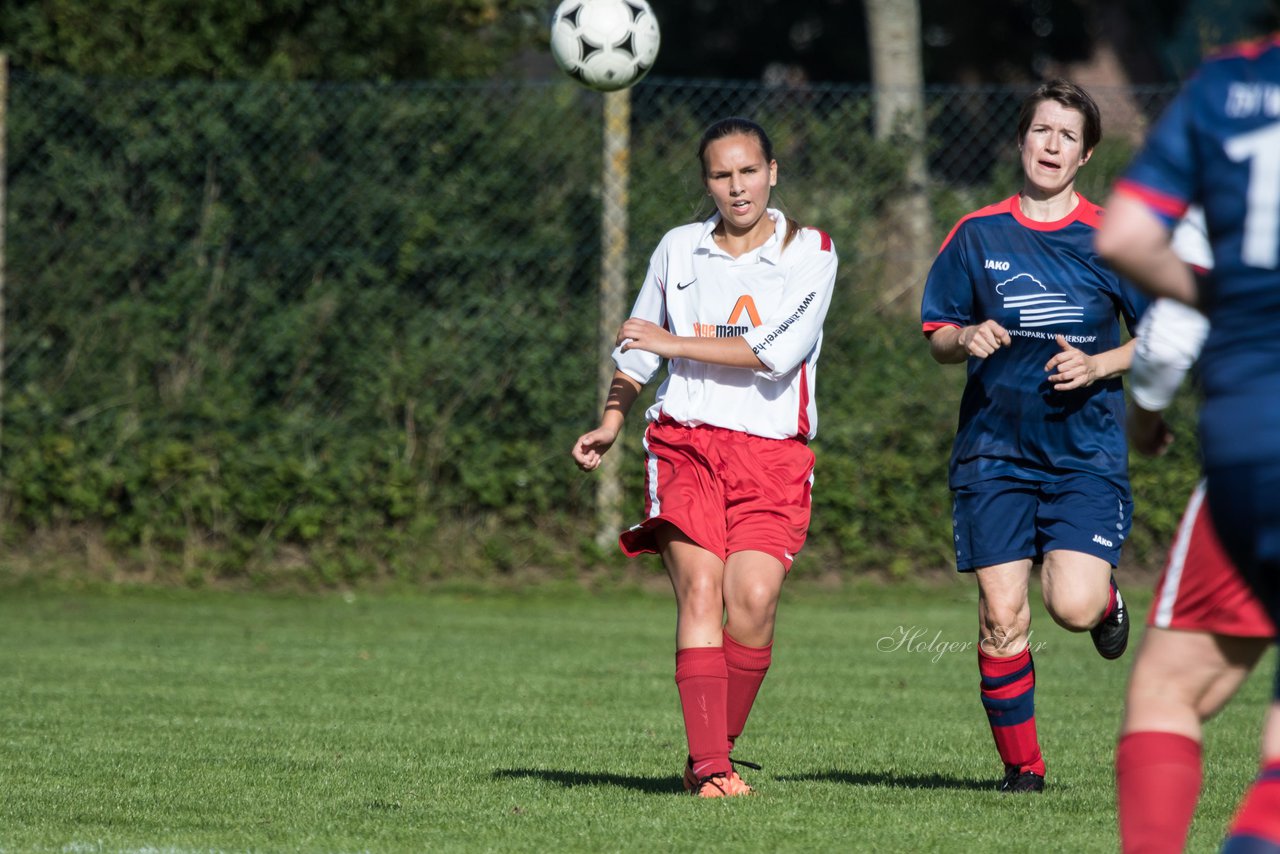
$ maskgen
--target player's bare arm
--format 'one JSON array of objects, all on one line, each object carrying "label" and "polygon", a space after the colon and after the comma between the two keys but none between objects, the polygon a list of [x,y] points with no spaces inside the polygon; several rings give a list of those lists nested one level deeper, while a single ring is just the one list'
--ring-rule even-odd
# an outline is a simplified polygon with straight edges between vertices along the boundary
[{"label": "player's bare arm", "polygon": [[1119,347],[1094,355],[1087,354],[1068,343],[1062,335],[1057,335],[1056,339],[1061,351],[1050,359],[1045,366],[1046,372],[1051,372],[1047,379],[1060,392],[1089,386],[1099,380],[1117,376],[1127,371],[1131,365],[1137,339],[1132,339]]},{"label": "player's bare arm", "polygon": [[1109,263],[1113,269],[1152,295],[1171,297],[1194,307],[1198,304],[1198,287],[1192,270],[1176,253],[1171,245],[1169,231],[1142,201],[1123,192],[1113,194],[1107,206],[1107,214],[1095,240],[1096,249]]},{"label": "player's bare arm", "polygon": [[713,364],[757,370],[764,370],[766,366],[760,361],[744,338],[740,336],[729,338],[707,338],[675,335],[658,325],[643,319],[633,317],[622,323],[617,336],[617,343],[624,352],[634,349],[650,352],[667,359],[681,358]]},{"label": "player's bare arm", "polygon": [[612,447],[620,432],[626,416],[640,393],[641,385],[626,374],[617,371],[613,378],[600,425],[595,429],[579,437],[574,444],[571,453],[579,468],[584,471],[592,471],[599,466],[605,453]]},{"label": "player's bare arm", "polygon": [[994,320],[988,319],[979,324],[962,327],[945,326],[935,330],[929,338],[931,355],[940,363],[947,364],[964,362],[971,356],[979,358],[986,358],[1003,346],[1009,346],[1012,342],[1012,338],[1004,327]]}]

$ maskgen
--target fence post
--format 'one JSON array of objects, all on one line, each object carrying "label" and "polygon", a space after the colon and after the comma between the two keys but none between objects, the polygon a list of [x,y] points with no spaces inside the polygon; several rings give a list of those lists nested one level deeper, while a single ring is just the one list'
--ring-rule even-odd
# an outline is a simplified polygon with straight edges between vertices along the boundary
[{"label": "fence post", "polygon": [[[0,52],[0,437],[2,437],[4,416],[4,367],[6,355],[5,320],[6,252],[7,238],[7,147],[9,76],[9,65],[7,52]],[[3,497],[0,493],[0,524],[5,513]],[[4,459],[0,457],[0,467]]]},{"label": "fence post", "polygon": [[[604,93],[602,204],[602,265],[599,297],[598,412],[604,409],[615,368],[610,357],[617,330],[624,318],[626,289],[626,268],[628,245],[628,221],[630,137],[630,89]],[[596,545],[605,550],[614,542],[621,527],[621,465],[625,457],[621,436],[610,453],[606,454],[599,469],[596,498]]]}]

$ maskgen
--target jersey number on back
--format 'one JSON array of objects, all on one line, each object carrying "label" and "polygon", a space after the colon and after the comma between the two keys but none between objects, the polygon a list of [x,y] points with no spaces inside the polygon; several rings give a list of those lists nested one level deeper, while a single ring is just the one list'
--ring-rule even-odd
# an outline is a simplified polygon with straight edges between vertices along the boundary
[{"label": "jersey number on back", "polygon": [[1223,150],[1235,162],[1250,161],[1242,251],[1242,261],[1250,266],[1275,270],[1280,264],[1280,122],[1227,140]]}]

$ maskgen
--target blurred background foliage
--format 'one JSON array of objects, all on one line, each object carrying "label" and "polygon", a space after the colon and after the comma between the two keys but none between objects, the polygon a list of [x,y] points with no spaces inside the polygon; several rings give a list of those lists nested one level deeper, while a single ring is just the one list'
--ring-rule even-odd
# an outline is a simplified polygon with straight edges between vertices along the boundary
[{"label": "blurred background foliage", "polygon": [[[0,400],[0,519],[8,562],[36,575],[58,561],[116,577],[327,585],[537,573],[576,576],[623,566],[593,545],[593,481],[572,467],[567,448],[596,418],[596,290],[600,266],[600,98],[551,73],[543,44],[551,3],[485,0],[168,5],[157,0],[15,0],[0,6],[0,39],[9,56],[4,384]],[[805,76],[737,62],[747,80],[701,79],[683,61],[702,43],[708,59],[771,53],[749,34],[786,5],[792,22],[819,19],[828,34],[852,19],[832,0],[764,5],[723,34],[703,3],[653,3],[664,23],[663,61],[681,78],[653,75],[633,90],[629,276],[637,288],[651,248],[666,229],[705,213],[694,148],[702,127],[725,114],[752,115],[773,133],[782,174],[775,202],[834,237],[842,265],[819,372],[820,427],[813,527],[800,572],[903,575],[946,569],[952,560],[946,466],[964,371],[933,364],[901,281],[910,262],[888,251],[886,205],[904,191],[906,150],[871,133],[872,92],[859,82],[809,82],[820,75],[858,77],[859,68],[819,63],[796,44],[858,53],[816,38],[776,49]],[[1046,34],[1001,59],[989,43],[942,63],[929,50],[954,49],[955,15],[925,1],[926,66],[966,71],[968,82],[928,87],[930,206],[936,242],[965,213],[1017,190],[1012,113],[1054,45]],[[1167,460],[1133,460],[1137,515],[1126,559],[1134,566],[1157,566],[1197,471],[1193,397],[1184,394],[1171,417],[1182,437]],[[1100,202],[1143,127],[1174,91],[1169,83],[1094,92],[1134,125],[1109,136],[1082,176],[1082,192]],[[640,410],[615,452],[625,455],[627,519],[641,513]],[[1096,23],[1101,4],[1018,3],[1014,41],[1076,4]]]},{"label": "blurred background foliage", "polygon": [[[595,333],[600,211],[599,97],[568,83],[339,84],[135,81],[19,72],[11,84],[6,348],[0,483],[8,547],[25,550],[55,534],[101,543],[99,558],[124,571],[180,576],[193,583],[220,578],[346,583],[373,578],[419,579],[533,568],[573,574],[616,559],[591,545],[593,485],[567,458],[571,442],[597,418]],[[645,82],[633,92],[630,279],[638,284],[650,250],[665,230],[701,214],[696,138],[707,121],[724,114],[751,114],[773,131],[781,167],[776,203],[833,235],[842,260],[819,373],[820,427],[811,549],[823,571],[908,573],[946,567],[950,560],[949,500],[944,477],[963,371],[931,362],[913,306],[884,298],[900,288],[901,259],[885,252],[884,204],[902,190],[901,147],[871,138],[867,89],[832,85],[796,91],[754,85]],[[1138,468],[1139,514],[1130,556],[1143,565],[1158,560],[1196,470],[1189,430],[1171,460]],[[1012,143],[982,168],[940,135],[932,159],[940,175],[966,161],[974,170],[935,182],[931,193],[938,241],[958,216],[1017,189]],[[642,492],[638,412],[617,452],[626,456],[627,519],[638,518]],[[1118,140],[1088,166],[1085,193],[1099,198],[1129,152]],[[990,133],[1005,136],[1017,92],[992,90]],[[928,98],[942,125],[957,93],[943,88]]]}]

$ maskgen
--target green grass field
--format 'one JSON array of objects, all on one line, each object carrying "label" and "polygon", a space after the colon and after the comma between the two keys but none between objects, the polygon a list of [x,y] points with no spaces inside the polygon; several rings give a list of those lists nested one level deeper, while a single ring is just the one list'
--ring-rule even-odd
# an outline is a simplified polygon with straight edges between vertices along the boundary
[{"label": "green grass field", "polygon": [[[976,691],[973,590],[960,583],[934,590],[886,587],[831,594],[795,585],[784,594],[773,667],[737,753],[765,766],[747,775],[759,796],[704,803],[681,794],[678,781],[685,751],[673,679],[673,606],[668,595],[580,593],[267,596],[219,593],[5,591],[0,601],[0,852],[418,851],[803,850],[986,852],[1001,850],[1116,851],[1112,755],[1129,657],[1111,664],[1098,658],[1086,635],[1068,635],[1036,610],[1037,712],[1051,788],[1042,796],[1003,797],[992,789],[1000,770]],[[1270,654],[1235,702],[1207,730],[1204,796],[1192,832],[1190,851],[1214,851],[1240,792],[1254,773],[1259,727],[1274,661]],[[1139,618],[1148,603],[1135,588],[1128,595]]]}]

